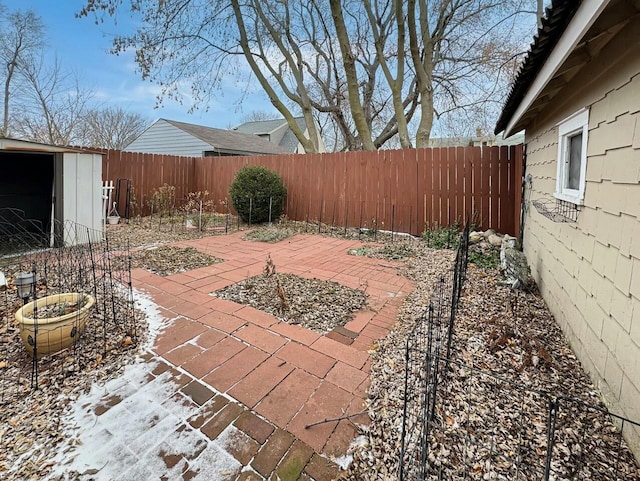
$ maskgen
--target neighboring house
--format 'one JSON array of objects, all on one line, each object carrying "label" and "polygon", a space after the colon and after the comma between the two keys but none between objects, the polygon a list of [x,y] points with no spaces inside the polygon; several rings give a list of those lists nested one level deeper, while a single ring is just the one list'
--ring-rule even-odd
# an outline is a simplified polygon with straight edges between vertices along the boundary
[{"label": "neighboring house", "polygon": [[[54,233],[64,237],[65,242],[76,241],[76,233],[61,228],[65,222],[72,222],[102,233],[103,226],[102,207],[102,154],[74,148],[60,147],[32,142],[0,137],[0,163],[2,170],[0,177],[0,208],[11,208],[24,212],[24,217],[40,231],[50,232],[55,220]],[[0,226],[0,236],[7,234],[6,226]]]},{"label": "neighboring house", "polygon": [[[284,118],[278,119],[246,122],[233,129],[237,132],[256,135],[280,146],[290,153],[295,153],[304,154],[305,150]],[[298,126],[306,137],[310,136],[303,117],[297,117],[295,120]],[[318,135],[319,152],[324,152],[325,148],[321,137]]]},{"label": "neighboring house", "polygon": [[[523,248],[542,294],[581,362],[603,394],[612,411],[640,421],[640,3],[626,0],[601,0],[563,1],[554,0],[518,75],[496,127],[496,132],[504,131],[506,136],[525,128],[526,137],[525,206]],[[640,458],[640,431],[630,426],[624,430],[636,456]]]},{"label": "neighboring house", "polygon": [[289,152],[276,144],[257,136],[234,131],[214,128],[165,119],[159,119],[123,150],[128,151],[172,155],[199,157],[234,156],[246,156],[272,154],[285,154]]}]

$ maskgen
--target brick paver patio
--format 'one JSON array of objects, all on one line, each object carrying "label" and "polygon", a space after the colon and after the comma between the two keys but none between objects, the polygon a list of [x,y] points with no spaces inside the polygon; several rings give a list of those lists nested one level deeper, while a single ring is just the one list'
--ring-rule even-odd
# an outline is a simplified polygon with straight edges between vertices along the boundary
[{"label": "brick paver patio", "polygon": [[[357,241],[301,235],[272,244],[243,241],[240,233],[177,243],[225,259],[221,263],[164,278],[137,268],[132,272],[135,288],[151,297],[167,319],[173,319],[158,335],[152,349],[144,356],[153,369],[144,380],[149,383],[171,380],[173,387],[168,396],[173,405],[184,406],[189,416],[173,425],[166,437],[166,449],[158,451],[168,472],[178,468],[184,480],[196,476],[195,465],[205,467],[208,457],[216,455],[205,443],[188,453],[181,453],[172,439],[196,431],[199,440],[214,441],[235,459],[219,479],[242,480],[275,479],[275,473],[283,480],[312,479],[317,481],[335,479],[339,474],[338,466],[327,459],[343,456],[357,433],[352,422],[345,419],[310,425],[322,421],[360,412],[369,382],[370,359],[368,351],[377,339],[385,336],[396,320],[398,309],[415,284],[399,274],[395,264],[382,260],[348,255],[346,251],[363,244]],[[299,326],[285,323],[270,315],[252,308],[210,296],[211,292],[262,272],[268,253],[279,271],[309,278],[332,280],[353,288],[367,288],[367,306],[348,323],[324,336]],[[93,413],[99,418],[126,401],[133,392],[120,395],[106,394]],[[368,415],[352,417],[354,423],[367,423]],[[154,426],[162,424],[161,416],[157,416]]]}]

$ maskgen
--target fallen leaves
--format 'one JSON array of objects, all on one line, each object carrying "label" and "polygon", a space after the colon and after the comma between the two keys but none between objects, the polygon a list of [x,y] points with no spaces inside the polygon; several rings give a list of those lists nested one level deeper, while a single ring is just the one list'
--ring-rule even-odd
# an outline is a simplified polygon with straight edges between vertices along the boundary
[{"label": "fallen leaves", "polygon": [[[188,271],[222,262],[222,259],[203,253],[192,247],[185,247],[163,246],[161,247],[154,247],[133,251],[130,256],[132,268],[142,268],[161,276],[166,276],[182,272]],[[112,268],[119,270],[128,268],[128,259],[124,256],[120,256],[115,258],[112,264]]]},{"label": "fallen leaves", "polygon": [[[556,426],[551,471],[555,479],[610,479],[617,472],[620,479],[640,479],[640,469],[607,415],[598,393],[580,364],[541,297],[536,292],[517,292],[501,285],[499,271],[470,266],[454,329],[451,365],[448,382],[438,391],[435,420],[429,438],[428,470],[424,479],[541,479],[547,454],[548,398],[535,393],[539,390],[577,399],[574,403],[560,404]],[[418,281],[416,289],[408,296],[395,329],[372,351],[371,384],[369,391],[368,409],[371,424],[360,428],[370,442],[353,449],[354,460],[348,472],[349,480],[378,480],[397,479],[404,388],[405,346],[408,332],[414,321],[425,309],[439,273],[447,270],[452,260],[444,251],[422,251],[420,256],[410,259],[402,272]],[[495,377],[478,374],[478,368],[491,373]],[[421,415],[417,412],[414,421],[418,423]]]},{"label": "fallen leaves", "polygon": [[267,260],[267,267],[262,275],[251,277],[212,293],[217,297],[253,307],[268,313],[286,322],[299,325],[324,334],[330,331],[337,326],[344,326],[352,317],[354,312],[362,308],[366,301],[366,295],[362,291],[350,288],[335,282],[303,278],[292,274],[282,273],[275,274],[275,266],[271,266]]}]

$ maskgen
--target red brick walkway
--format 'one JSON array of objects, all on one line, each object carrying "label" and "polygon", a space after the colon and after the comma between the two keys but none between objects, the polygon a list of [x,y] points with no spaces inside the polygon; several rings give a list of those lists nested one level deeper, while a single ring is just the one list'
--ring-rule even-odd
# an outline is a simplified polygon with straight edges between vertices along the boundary
[{"label": "red brick walkway", "polygon": [[[414,286],[413,282],[401,276],[393,264],[382,260],[348,255],[347,250],[363,244],[357,241],[301,235],[273,244],[242,241],[240,233],[179,243],[223,259],[222,263],[162,278],[138,268],[133,271],[134,287],[149,294],[167,318],[176,320],[158,335],[153,351],[167,363],[193,380],[182,388],[181,394],[200,405],[214,406],[198,428],[212,439],[233,421],[235,426],[243,413],[251,414],[256,421],[262,419],[275,428],[258,439],[256,449],[237,460],[266,476],[277,466],[263,465],[269,449],[277,449],[282,439],[310,447],[303,465],[313,458],[311,450],[329,456],[342,456],[357,433],[349,420],[326,422],[307,428],[312,423],[361,411],[369,379],[370,361],[368,351],[377,339],[384,337],[396,320],[398,308]],[[290,325],[256,309],[210,296],[211,292],[262,272],[269,253],[279,272],[292,273],[304,277],[331,280],[353,288],[365,288],[368,295],[367,307],[343,328],[339,328],[324,336],[296,325]],[[230,410],[229,398],[244,405]],[[359,416],[353,422],[367,422],[368,416]],[[222,410],[214,409],[224,402]]]}]

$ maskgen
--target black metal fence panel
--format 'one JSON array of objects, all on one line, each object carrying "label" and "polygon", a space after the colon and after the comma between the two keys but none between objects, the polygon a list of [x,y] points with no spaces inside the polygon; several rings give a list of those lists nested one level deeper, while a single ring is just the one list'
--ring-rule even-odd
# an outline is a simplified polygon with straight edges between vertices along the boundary
[{"label": "black metal fence panel", "polygon": [[482,366],[473,365],[472,359],[463,359],[452,354],[452,340],[457,312],[466,275],[468,255],[468,222],[459,240],[455,261],[451,270],[440,278],[433,291],[428,309],[415,323],[407,338],[405,356],[405,385],[399,470],[400,481],[427,480],[590,480],[594,479],[611,480],[640,479],[640,469],[630,451],[623,448],[625,429],[639,429],[640,424],[624,417],[609,413],[602,405],[527,387],[489,372]]},{"label": "black metal fence panel", "polygon": [[429,464],[429,438],[436,415],[438,392],[443,380],[447,376],[448,354],[450,349],[456,312],[466,274],[468,254],[470,224],[468,220],[460,237],[454,263],[450,271],[442,275],[433,290],[427,311],[417,320],[407,339],[405,359],[406,365],[399,480],[426,479]]}]

